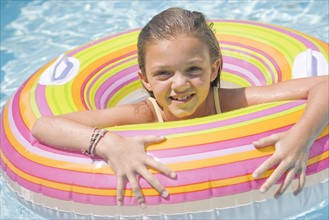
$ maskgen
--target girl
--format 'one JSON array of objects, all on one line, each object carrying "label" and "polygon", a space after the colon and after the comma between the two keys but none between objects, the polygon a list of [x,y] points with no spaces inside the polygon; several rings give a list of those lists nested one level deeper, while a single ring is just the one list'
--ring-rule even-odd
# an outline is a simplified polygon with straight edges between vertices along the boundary
[{"label": "girl", "polygon": [[122,204],[124,185],[125,180],[129,181],[135,197],[142,208],[146,205],[137,180],[139,175],[146,179],[164,198],[169,194],[156,178],[149,172],[148,168],[152,168],[161,172],[171,178],[176,178],[175,172],[145,154],[145,148],[149,145],[163,141],[165,137],[146,136],[126,137],[94,128],[101,128],[120,125],[180,120],[207,116],[267,102],[300,99],[307,99],[307,107],[302,117],[289,131],[273,135],[253,143],[258,148],[274,145],[276,150],[273,155],[254,171],[253,176],[257,178],[274,166],[278,166],[259,190],[266,192],[282,175],[286,175],[283,182],[276,193],[276,197],[280,195],[287,189],[294,177],[298,174],[299,184],[295,190],[295,194],[301,191],[305,183],[306,162],[308,158],[309,148],[328,123],[328,91],[328,76],[287,81],[268,86],[229,89],[219,88],[220,74],[223,62],[220,48],[210,25],[208,25],[203,14],[177,8],[171,8],[155,16],[142,30],[138,39],[138,59],[140,70],[138,74],[145,88],[150,94],[150,98],[142,102],[100,110],[77,112],[58,116],[39,118],[32,129],[33,136],[43,143],[58,148],[68,148],[76,150],[83,150],[89,154],[101,157],[110,164],[117,176],[117,197],[118,205]]}]

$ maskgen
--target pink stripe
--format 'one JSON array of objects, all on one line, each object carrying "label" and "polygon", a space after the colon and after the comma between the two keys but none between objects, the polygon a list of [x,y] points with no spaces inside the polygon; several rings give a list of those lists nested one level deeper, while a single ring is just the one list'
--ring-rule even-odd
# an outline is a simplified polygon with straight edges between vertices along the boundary
[{"label": "pink stripe", "polygon": [[[20,132],[27,141],[33,144],[33,146],[38,147],[45,151],[51,152],[62,155],[72,156],[76,156],[81,157],[79,153],[69,151],[65,151],[56,149],[37,143],[35,139],[31,136],[30,132],[23,122],[20,117],[20,113],[14,112],[13,116],[17,127],[20,131]],[[209,124],[209,127],[216,127],[228,125],[263,116],[271,113],[276,112],[282,111],[297,104],[298,103],[288,103],[281,106],[276,107],[272,109],[268,109],[263,112],[254,113],[247,116],[242,116],[232,119],[224,120],[218,123],[217,122],[213,125]],[[199,150],[200,153],[201,148],[193,147],[188,150],[184,148],[180,148],[172,150],[163,151],[159,154],[156,150],[151,152],[155,157],[164,157],[180,155],[184,154],[194,153]],[[184,128],[174,128],[160,131],[156,130],[150,131],[134,131],[138,134],[144,134],[144,132],[147,134],[157,134],[157,132],[162,133],[158,135],[169,135],[167,132],[178,133],[183,132],[187,132],[189,127]],[[216,144],[210,144],[202,147],[202,151],[210,151],[216,148]],[[237,139],[246,142],[241,142],[247,144],[258,138],[257,136],[256,136],[245,139]],[[234,140],[226,142],[227,146],[242,145],[241,143],[239,144]],[[13,106],[18,106],[18,97],[14,96],[13,102]],[[194,130],[208,129],[196,125]],[[183,131],[176,131],[178,130],[185,130]],[[18,110],[18,108],[12,108]],[[263,134],[267,136],[267,133]]]},{"label": "pink stripe", "polygon": [[[1,137],[3,145],[8,147],[2,148],[3,153],[8,159],[13,164],[19,169],[24,172],[36,177],[56,182],[65,183],[65,184],[81,186],[92,187],[96,186],[102,188],[116,188],[116,178],[114,175],[106,174],[88,173],[66,170],[65,167],[53,167],[40,164],[27,159],[17,152],[10,144],[7,138],[5,137]],[[72,164],[72,166],[79,166],[76,164]],[[97,170],[95,167],[95,173]]]},{"label": "pink stripe", "polygon": [[153,156],[153,157],[161,159],[161,158],[174,157],[186,155],[196,154],[205,152],[209,152],[217,150],[233,148],[233,147],[246,145],[250,144],[254,141],[259,140],[259,139],[270,135],[274,133],[279,133],[285,131],[286,131],[292,126],[287,126],[277,129],[276,129],[261,133],[244,137],[240,137],[240,138],[223,141],[212,143],[203,144],[199,145],[195,145],[186,147],[183,146],[179,148],[171,149],[157,150],[151,151],[150,150],[149,155]]},{"label": "pink stripe", "polygon": [[[183,180],[181,179],[186,179],[187,177],[187,180],[189,176],[192,176],[188,173],[187,173],[183,175],[183,173],[179,174],[180,179]],[[322,139],[326,141],[326,146],[328,149],[328,139],[324,138]],[[4,133],[5,132],[1,132],[2,136],[2,140],[6,139],[5,138]],[[314,153],[315,155],[315,151],[311,150],[310,155],[311,157]],[[23,163],[25,166],[29,167],[29,164]],[[162,179],[161,181],[161,176],[158,176],[158,178],[159,178],[162,183],[163,181]],[[10,155],[14,155],[12,151],[11,153],[8,154]],[[9,146],[8,143],[5,143],[5,145]],[[227,169],[219,168],[222,170],[226,170]],[[241,169],[241,165],[237,167],[239,167],[239,169]],[[20,162],[22,158],[19,158],[19,160]],[[87,196],[81,196],[84,198]],[[53,175],[56,176],[61,176],[59,175]],[[204,171],[200,173],[205,173]],[[246,167],[244,166],[242,165],[242,167]],[[211,172],[209,173],[213,173],[215,172]],[[7,153],[4,154],[7,155]],[[222,172],[217,172],[220,173]],[[79,196],[78,197],[81,199]],[[3,131],[3,127],[2,130]],[[16,153],[15,151],[14,153]],[[249,162],[248,164],[250,164]],[[175,184],[177,184],[176,182]],[[144,185],[143,183],[142,185]],[[195,173],[194,174],[195,176]]]},{"label": "pink stripe", "polygon": [[[211,181],[218,180],[240,176],[250,174],[270,156],[265,156],[267,157],[257,158],[253,159],[234,162],[232,163],[215,166],[178,172],[178,176],[177,180],[168,182],[170,183],[165,186],[171,186],[171,184],[176,185],[188,185],[196,183]],[[329,146],[328,136],[327,136],[320,139],[313,144],[309,154],[309,158],[312,158],[323,153],[324,152],[328,152]],[[218,172],[220,171],[230,171],[228,172]],[[164,179],[161,183],[162,183],[166,180]],[[144,180],[141,180],[141,184]]]},{"label": "pink stripe", "polygon": [[282,81],[282,75],[280,66],[278,64],[274,58],[273,58],[262,50],[259,49],[255,47],[245,45],[245,44],[234,42],[222,41],[221,44],[232,45],[243,48],[246,48],[264,56],[273,64],[276,70],[276,73],[278,77],[278,80],[279,82]]},{"label": "pink stripe", "polygon": [[[101,97],[104,92],[112,83],[116,81],[116,79],[112,80],[113,78],[113,76],[108,79],[98,88],[96,92],[96,96],[94,97],[94,101],[97,109],[100,109],[104,108],[104,107],[100,100],[101,100]],[[134,59],[136,59],[136,57],[123,61],[119,62],[114,65],[112,65],[107,68],[106,68],[99,74],[95,78],[90,84],[91,85],[87,88],[87,92],[89,98],[90,94],[91,89],[93,86],[99,79],[101,77],[106,73],[110,71],[110,70]],[[91,101],[92,100],[88,99],[88,103],[91,107]],[[117,75],[118,73],[114,74]]]},{"label": "pink stripe", "polygon": [[[110,93],[108,97],[106,97],[105,102],[106,104],[110,102],[110,100],[114,94],[118,92],[118,91],[122,88],[118,87],[116,88]],[[137,75],[136,77],[129,80],[127,80],[125,84],[127,85],[137,80],[138,79]]]},{"label": "pink stripe", "polygon": [[[29,130],[26,125],[22,119],[19,104],[19,100],[23,87],[19,87],[21,88],[16,92],[14,96],[13,95],[12,104],[9,100],[7,103],[8,107],[11,103],[11,106],[12,112],[9,112],[10,110],[10,108],[8,108],[8,112],[10,114],[12,114],[14,120],[17,128],[22,136],[26,139],[28,140],[29,139],[31,135]],[[1,121],[1,125],[3,126],[3,121]]]},{"label": "pink stripe", "polygon": [[[1,138],[3,141],[4,146],[9,146],[3,149],[4,155],[19,169],[34,176],[46,179],[53,181],[65,183],[72,185],[77,185],[88,186],[92,187],[97,186],[103,188],[115,188],[116,178],[108,174],[105,179],[103,174],[93,174],[59,169],[57,168],[49,167],[27,160],[15,151],[11,146],[3,131],[1,134]],[[317,150],[311,149],[310,156],[314,157],[314,154],[323,152],[320,146],[325,146],[327,151],[328,145],[328,141],[327,137],[325,137],[316,142],[313,146],[319,146]],[[185,182],[186,180],[191,181],[189,172],[191,171],[181,172],[181,181],[185,181],[179,184],[189,184],[192,182]],[[214,168],[206,168],[199,170],[194,170],[193,173],[199,173],[201,174],[214,173],[210,171]],[[246,162],[239,162],[239,167],[249,167],[246,165],[254,163],[247,162],[247,164],[242,164]],[[203,180],[200,175],[196,181],[205,181],[209,180],[209,177],[205,177]],[[237,176],[245,174],[241,173],[230,172],[230,176],[231,175]],[[216,174],[212,180],[220,178],[228,178],[225,176],[216,176]],[[149,186],[146,182],[141,181],[141,186]],[[163,179],[163,184],[167,186],[166,179]],[[232,169],[226,168],[222,170],[234,170]],[[3,124],[1,130],[4,131]],[[169,179],[168,184],[171,184]],[[229,165],[222,165],[225,166],[231,166]],[[219,174],[222,172],[218,172]]]},{"label": "pink stripe", "polygon": [[[255,66],[251,63],[247,62],[243,60],[231,57],[226,57],[226,56],[223,58],[224,62],[224,66],[223,66],[225,69],[225,64],[230,64],[244,70],[243,72],[241,71],[233,70],[233,73],[240,76],[245,79],[249,79],[248,81],[253,85],[266,85],[266,80],[262,72]],[[255,80],[250,80],[253,78],[255,78]],[[250,75],[251,73],[252,75],[252,76]],[[254,81],[257,80],[259,81]]]},{"label": "pink stripe", "polygon": [[[112,97],[113,95],[117,93],[117,91],[121,89],[126,85],[130,84],[130,83],[138,80],[139,78],[137,73],[138,69],[137,65],[135,65],[130,67],[129,67],[122,71],[117,73],[103,83],[97,91],[95,99],[95,101],[99,106],[100,108],[100,104],[106,105]],[[105,92],[113,83],[118,81],[125,76],[135,72],[136,73],[134,78],[131,79],[123,82],[114,89],[112,90],[110,94],[108,94],[106,98],[104,103],[101,103],[101,101],[102,97]]]},{"label": "pink stripe", "polygon": [[211,123],[194,125],[193,126],[177,127],[173,127],[169,129],[153,130],[147,130],[147,129],[135,131],[133,130],[129,131],[125,131],[115,132],[124,136],[150,135],[159,135],[157,136],[175,134],[192,132],[195,131],[199,131],[226,126],[252,120],[258,118],[284,111],[298,106],[304,105],[306,102],[306,100],[297,100],[282,104],[277,106],[263,110],[240,116],[225,120],[216,121]]},{"label": "pink stripe", "polygon": [[223,66],[223,70],[226,72],[228,72],[234,75],[236,75],[242,78],[246,81],[252,86],[256,86],[258,83],[256,81],[252,80],[250,74],[246,73],[244,73],[240,70],[234,70],[234,68],[228,67],[227,63],[226,65],[224,64]]},{"label": "pink stripe", "polygon": [[[212,197],[221,197],[231,195],[235,195],[240,193],[247,192],[253,190],[258,190],[263,183],[264,183],[266,179],[261,179],[257,180],[254,180],[238,184],[226,186],[199,191],[182,193],[180,194],[170,195],[168,200],[162,201],[162,204],[183,203],[183,202],[203,200],[208,199]],[[323,170],[328,169],[328,159],[321,161],[318,163],[312,165],[307,168],[308,174],[309,175],[319,172]],[[157,203],[156,199],[150,197],[146,197],[146,202],[149,204],[161,204]],[[284,180],[281,178],[277,183],[278,185]],[[314,183],[315,186],[318,183]]]},{"label": "pink stripe", "polygon": [[[68,151],[56,149],[43,145],[36,141],[36,139],[31,135],[30,131],[22,119],[21,114],[19,107],[19,100],[21,93],[21,89],[19,89],[15,94],[12,99],[12,103],[8,101],[7,104],[8,105],[12,104],[11,105],[12,112],[9,112],[10,115],[11,113],[15,124],[11,126],[16,126],[20,133],[26,141],[32,143],[34,147],[35,146],[45,151],[52,152],[58,154],[72,156],[74,156],[78,154],[70,151]],[[10,109],[9,107],[8,112]],[[17,137],[17,134],[13,134],[16,135]],[[40,104],[39,107],[41,106]]]},{"label": "pink stripe", "polygon": [[[109,87],[107,88],[103,94],[101,94],[100,101],[101,107],[102,105],[105,109],[112,98],[114,94],[113,95],[113,91],[115,91],[115,93],[119,91],[123,84],[128,85],[132,83],[132,82],[136,82],[139,78],[135,72],[128,74],[114,83]],[[141,100],[144,100],[146,98],[141,98]],[[131,94],[126,93],[125,95],[129,95]],[[123,89],[121,92],[123,92],[124,93]]]},{"label": "pink stripe", "polygon": [[[282,33],[287,36],[289,36],[296,39],[298,41],[303,43],[307,48],[311,48],[313,50],[319,51],[316,45],[315,45],[310,41],[299,34],[297,34],[285,28],[268,24],[255,22],[251,21],[238,21],[239,23],[243,24],[247,24],[256,26],[260,26],[262,27],[271,29]],[[237,21],[232,20],[222,20],[219,22],[224,22],[237,23]]]},{"label": "pink stripe", "polygon": [[38,86],[36,88],[35,94],[32,94],[30,95],[34,95],[36,99],[36,103],[41,115],[44,116],[52,116],[53,114],[49,107],[48,102],[46,98],[46,87],[47,86],[38,84]]},{"label": "pink stripe", "polygon": [[[80,99],[83,101],[84,101],[84,91],[86,91],[86,86],[87,84],[90,80],[95,74],[103,69],[107,66],[114,62],[115,62],[124,58],[124,57],[128,57],[133,55],[136,54],[136,51],[132,51],[132,52],[126,54],[119,57],[113,58],[113,59],[108,61],[104,63],[99,66],[94,66],[94,71],[93,71],[86,77],[81,86],[80,91]],[[86,108],[84,109],[89,109],[86,103],[87,102],[83,102],[84,107]],[[93,63],[89,65],[96,65]],[[83,71],[82,69],[81,71]],[[90,107],[90,104],[89,105]]]},{"label": "pink stripe", "polygon": [[[213,197],[219,197],[227,195],[232,195],[253,190],[258,189],[264,181],[263,179],[239,184],[216,188],[209,189],[201,191],[187,193],[175,194],[170,195],[168,199],[163,199],[158,196],[147,196],[145,197],[147,204],[152,205],[171,204],[192,201],[196,201]],[[48,196],[64,200],[72,200],[77,202],[84,203],[99,205],[109,205],[116,206],[116,198],[109,196],[100,196],[88,195],[51,189],[45,186],[40,185],[29,182],[13,173],[10,169],[7,168],[3,161],[1,161],[2,168],[8,175],[12,180],[18,182],[21,186],[34,192],[42,193]],[[307,169],[309,175],[314,173],[319,172],[328,168],[328,159],[326,159],[310,166]],[[137,205],[134,197],[125,197],[124,201],[124,205]]]},{"label": "pink stripe", "polygon": [[[242,50],[229,48],[223,47],[222,46],[222,50],[227,51],[232,51],[241,54],[246,54],[248,56],[252,57],[260,62],[265,66],[267,70],[270,74],[272,82],[274,83],[275,81],[275,75],[273,71],[269,66],[266,61],[262,59],[258,56],[255,55]],[[278,64],[274,63],[271,62],[274,60],[275,59],[268,59],[270,56],[267,56],[269,55],[263,52],[265,51],[257,51],[257,53],[262,55],[272,63],[274,66]]]}]

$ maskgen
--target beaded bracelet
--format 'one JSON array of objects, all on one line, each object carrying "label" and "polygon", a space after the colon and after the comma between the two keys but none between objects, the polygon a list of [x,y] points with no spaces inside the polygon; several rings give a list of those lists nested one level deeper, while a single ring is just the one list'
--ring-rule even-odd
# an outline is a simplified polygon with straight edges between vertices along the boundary
[{"label": "beaded bracelet", "polygon": [[83,150],[82,152],[87,155],[91,157],[93,157],[95,156],[94,153],[97,145],[100,140],[107,132],[107,130],[103,129],[94,128],[91,138],[90,143],[88,150]]}]

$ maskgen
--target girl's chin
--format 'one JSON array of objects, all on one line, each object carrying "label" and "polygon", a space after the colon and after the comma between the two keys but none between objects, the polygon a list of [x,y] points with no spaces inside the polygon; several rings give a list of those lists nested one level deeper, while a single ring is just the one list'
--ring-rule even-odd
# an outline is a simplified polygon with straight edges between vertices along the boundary
[{"label": "girl's chin", "polygon": [[185,111],[180,109],[180,110],[171,111],[170,113],[171,117],[172,118],[178,120],[193,118],[193,114],[194,112],[189,111]]}]

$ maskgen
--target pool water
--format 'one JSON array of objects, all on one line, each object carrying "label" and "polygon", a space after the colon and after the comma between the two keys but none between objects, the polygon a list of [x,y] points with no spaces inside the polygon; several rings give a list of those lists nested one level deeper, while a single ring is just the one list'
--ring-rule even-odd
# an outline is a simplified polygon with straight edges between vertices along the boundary
[{"label": "pool water", "polygon": [[[29,1],[1,0],[1,72],[0,111],[8,99],[27,78],[36,70],[53,58],[64,52],[84,43],[109,35],[141,27],[153,16],[166,8],[176,6],[204,12],[211,19],[228,19],[251,20],[272,23],[292,28],[314,36],[329,43],[328,35],[329,29],[329,4],[327,0],[301,1],[249,1],[245,0],[215,1],[148,1],[91,1],[83,0],[61,1]],[[21,204],[0,177],[1,206],[0,219],[44,219]],[[328,199],[310,210],[306,210],[298,216],[292,216],[293,219],[328,219]]]}]

